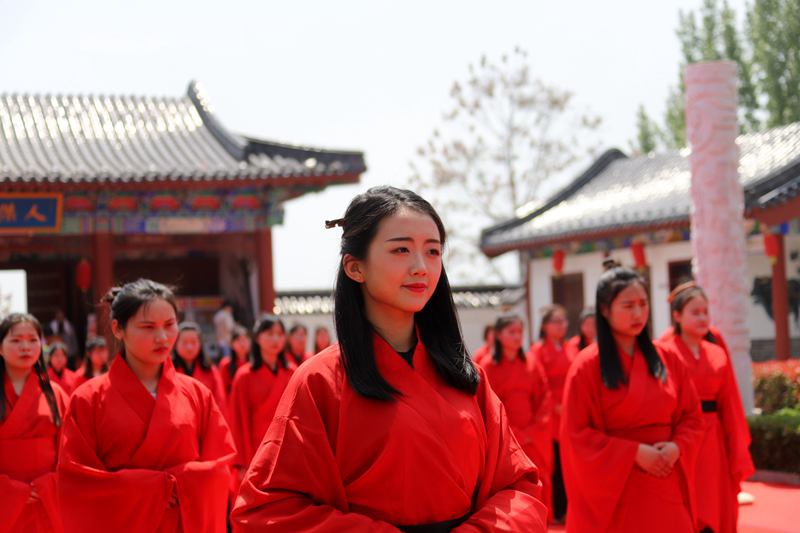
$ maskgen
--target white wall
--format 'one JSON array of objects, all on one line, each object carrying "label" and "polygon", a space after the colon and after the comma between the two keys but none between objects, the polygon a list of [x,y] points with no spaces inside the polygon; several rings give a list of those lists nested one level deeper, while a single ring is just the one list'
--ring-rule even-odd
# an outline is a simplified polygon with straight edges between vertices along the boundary
[{"label": "white wall", "polygon": [[[669,277],[668,266],[670,262],[692,260],[691,244],[687,241],[647,246],[645,250],[647,261],[650,267],[653,328],[654,334],[658,335],[670,325],[669,308],[666,300],[669,292]],[[564,274],[583,273],[584,281],[584,302],[586,306],[593,305],[596,285],[602,273],[603,254],[599,252],[577,255],[566,255],[564,265]],[[540,321],[538,309],[552,303],[551,280],[553,274],[551,258],[532,260],[531,292],[534,317],[534,330],[538,330]],[[763,238],[759,235],[748,239],[747,267],[749,280],[748,288],[752,287],[754,278],[758,276],[771,276],[771,265],[763,250]],[[774,324],[762,307],[749,298],[748,320],[751,339],[774,339]],[[787,278],[800,278],[800,235],[788,235],[786,239]],[[611,257],[625,265],[633,266],[633,259],[629,249],[619,249],[611,251]],[[790,315],[790,333],[792,337],[800,336],[800,328]],[[794,251],[796,259],[792,260],[791,256]]]}]

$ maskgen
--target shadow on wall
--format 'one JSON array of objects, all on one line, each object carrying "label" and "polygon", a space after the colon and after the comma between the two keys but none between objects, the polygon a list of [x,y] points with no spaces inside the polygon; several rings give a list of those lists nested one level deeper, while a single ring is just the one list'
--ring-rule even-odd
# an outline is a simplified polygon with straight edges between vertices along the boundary
[{"label": "shadow on wall", "polygon": [[[755,303],[761,305],[772,321],[773,320],[772,309],[772,277],[756,277],[754,280],[751,295]],[[796,324],[800,325],[800,278],[787,279],[789,310]]]}]

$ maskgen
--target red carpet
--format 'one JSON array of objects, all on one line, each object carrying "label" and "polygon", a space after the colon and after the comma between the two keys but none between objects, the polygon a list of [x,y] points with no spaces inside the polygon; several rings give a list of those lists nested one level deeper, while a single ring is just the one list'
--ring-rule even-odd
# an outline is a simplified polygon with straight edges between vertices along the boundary
[{"label": "red carpet", "polygon": [[[800,487],[795,486],[771,484],[756,482],[745,482],[742,487],[744,491],[754,495],[755,501],[752,505],[740,506],[738,533],[800,533]],[[552,526],[548,531],[565,531],[564,526]]]},{"label": "red carpet", "polygon": [[795,486],[771,484],[756,482],[744,482],[742,488],[745,492],[749,492],[755,496],[755,501],[752,505],[740,506],[739,511],[739,533],[800,533],[800,487]]}]

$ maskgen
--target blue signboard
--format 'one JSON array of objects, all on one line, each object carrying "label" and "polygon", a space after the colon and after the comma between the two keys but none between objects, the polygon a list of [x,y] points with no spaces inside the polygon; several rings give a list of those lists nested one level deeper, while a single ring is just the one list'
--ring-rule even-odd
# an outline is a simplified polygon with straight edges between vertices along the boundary
[{"label": "blue signboard", "polygon": [[0,233],[60,232],[62,212],[62,195],[58,193],[0,193]]}]

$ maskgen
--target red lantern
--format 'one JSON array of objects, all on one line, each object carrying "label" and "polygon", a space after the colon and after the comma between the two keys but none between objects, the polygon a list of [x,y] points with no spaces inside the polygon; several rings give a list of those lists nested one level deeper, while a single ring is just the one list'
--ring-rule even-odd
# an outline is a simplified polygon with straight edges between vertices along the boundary
[{"label": "red lantern", "polygon": [[555,276],[559,276],[563,273],[565,254],[564,250],[554,250],[552,257],[553,265],[552,265]]},{"label": "red lantern", "polygon": [[82,258],[77,265],[76,270],[75,279],[77,287],[83,292],[87,291],[91,285],[91,266],[88,260],[84,258]]},{"label": "red lantern", "polygon": [[645,247],[644,243],[640,242],[631,242],[631,249],[634,260],[634,265],[637,270],[644,270],[647,265],[645,253]]},{"label": "red lantern", "polygon": [[775,264],[777,260],[779,254],[780,248],[780,235],[773,233],[765,233],[763,237],[764,237],[764,248],[765,254],[769,259],[771,264]]}]

